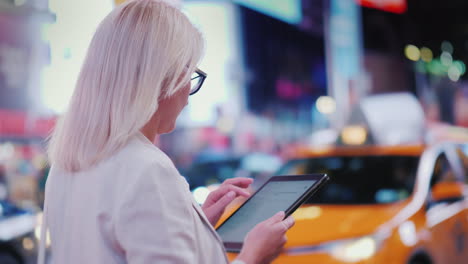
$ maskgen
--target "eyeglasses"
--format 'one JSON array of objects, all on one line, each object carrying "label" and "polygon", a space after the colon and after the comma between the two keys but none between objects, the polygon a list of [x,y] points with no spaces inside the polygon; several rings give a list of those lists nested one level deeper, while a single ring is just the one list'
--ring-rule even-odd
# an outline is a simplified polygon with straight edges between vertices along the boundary
[{"label": "eyeglasses", "polygon": [[207,76],[207,74],[199,69],[198,69],[192,74],[191,79],[191,89],[189,95],[192,95],[198,92],[202,86]]}]

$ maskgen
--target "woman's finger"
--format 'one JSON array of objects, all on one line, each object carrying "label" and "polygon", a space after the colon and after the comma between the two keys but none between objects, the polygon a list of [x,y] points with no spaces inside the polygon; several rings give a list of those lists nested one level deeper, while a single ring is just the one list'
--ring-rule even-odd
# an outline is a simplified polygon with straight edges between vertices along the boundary
[{"label": "woman's finger", "polygon": [[220,199],[230,191],[232,191],[235,193],[235,197],[240,196],[249,197],[250,195],[251,194],[242,188],[232,185],[221,185],[221,186],[210,194],[209,199],[214,202],[218,201]]},{"label": "woman's finger", "polygon": [[236,198],[236,195],[234,191],[229,191],[229,192],[211,206],[211,210],[215,212],[223,212],[226,207]]},{"label": "woman's finger", "polygon": [[291,228],[293,225],[294,227],[295,222],[294,218],[291,216],[290,216],[285,219],[275,224],[277,228],[278,228],[284,231],[285,232]]},{"label": "woman's finger", "polygon": [[222,185],[226,185],[224,184],[230,185],[234,185],[240,187],[246,188],[247,187],[251,184],[252,184],[253,180],[254,179],[242,177],[237,177],[235,178],[231,178],[224,181]]},{"label": "woman's finger", "polygon": [[277,213],[273,216],[266,220],[269,224],[280,224],[282,220],[283,220],[285,216],[285,212],[283,211],[281,211]]}]

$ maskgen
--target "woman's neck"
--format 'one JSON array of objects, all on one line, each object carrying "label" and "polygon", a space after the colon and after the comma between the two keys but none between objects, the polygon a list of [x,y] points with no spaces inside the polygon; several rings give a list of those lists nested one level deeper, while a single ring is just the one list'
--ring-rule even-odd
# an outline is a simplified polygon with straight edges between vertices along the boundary
[{"label": "woman's neck", "polygon": [[140,129],[141,132],[149,141],[154,142],[158,133],[159,123],[159,118],[155,117],[157,116],[155,114],[141,130]]}]

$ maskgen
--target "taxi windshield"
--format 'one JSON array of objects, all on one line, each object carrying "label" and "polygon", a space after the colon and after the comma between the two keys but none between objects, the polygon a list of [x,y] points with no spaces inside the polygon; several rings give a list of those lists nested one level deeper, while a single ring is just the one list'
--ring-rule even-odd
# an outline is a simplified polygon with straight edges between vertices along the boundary
[{"label": "taxi windshield", "polygon": [[284,165],[277,175],[309,174],[312,173],[327,173],[331,180],[316,194],[306,203],[321,204],[382,204],[395,202],[403,200],[407,198],[411,195],[415,183],[416,173],[419,157],[409,156],[349,156],[335,157],[325,157],[293,160]]}]

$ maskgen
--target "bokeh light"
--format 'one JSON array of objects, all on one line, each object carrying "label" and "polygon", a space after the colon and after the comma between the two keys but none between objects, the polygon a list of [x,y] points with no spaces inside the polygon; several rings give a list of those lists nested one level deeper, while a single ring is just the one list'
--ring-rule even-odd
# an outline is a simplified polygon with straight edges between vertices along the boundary
[{"label": "bokeh light", "polygon": [[460,72],[460,75],[464,75],[466,72],[466,67],[465,63],[459,60],[457,60],[453,62],[453,66],[457,67]]},{"label": "bokeh light", "polygon": [[450,66],[452,64],[453,60],[452,55],[448,52],[444,51],[441,55],[440,57],[441,63],[445,66]]},{"label": "bokeh light", "polygon": [[202,186],[193,190],[193,194],[194,198],[195,199],[197,203],[202,204],[204,203],[210,193],[210,190],[206,187]]},{"label": "bokeh light", "polygon": [[454,49],[452,44],[450,42],[446,41],[443,41],[441,45],[441,50],[444,52],[448,52],[446,53],[452,54]]},{"label": "bokeh light", "polygon": [[420,52],[420,51],[416,46],[412,45],[407,45],[405,48],[405,56],[409,59],[413,61],[417,61],[419,60],[421,55]]},{"label": "bokeh light", "polygon": [[331,114],[335,112],[336,110],[336,103],[334,99],[332,97],[328,96],[322,96],[318,98],[316,103],[317,109],[320,113],[327,114]]},{"label": "bokeh light", "polygon": [[367,131],[364,127],[357,125],[351,125],[344,128],[341,134],[342,139],[343,143],[347,144],[348,145],[360,145],[364,144],[367,138]]},{"label": "bokeh light", "polygon": [[425,62],[431,62],[433,58],[433,53],[430,49],[426,47],[422,47],[420,51],[421,59]]},{"label": "bokeh light", "polygon": [[452,65],[448,70],[448,75],[449,79],[455,82],[458,81],[461,75],[461,73],[459,69],[456,66]]}]

